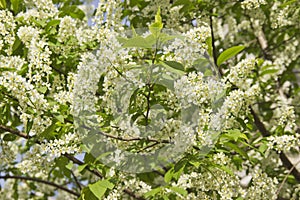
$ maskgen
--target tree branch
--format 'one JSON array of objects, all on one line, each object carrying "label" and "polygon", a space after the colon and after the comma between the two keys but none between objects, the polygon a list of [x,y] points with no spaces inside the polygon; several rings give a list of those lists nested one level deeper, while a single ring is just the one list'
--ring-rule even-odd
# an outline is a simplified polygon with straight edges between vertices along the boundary
[{"label": "tree branch", "polygon": [[5,176],[0,176],[0,179],[15,179],[28,181],[32,181],[41,183],[52,186],[56,188],[67,192],[78,197],[80,196],[80,194],[69,189],[55,183],[48,181],[44,180],[31,177],[17,176],[3,175]]},{"label": "tree branch", "polygon": [[[33,138],[22,132],[0,124],[0,130],[4,130],[16,135],[23,138],[28,139]],[[63,154],[64,156],[75,163],[79,165],[83,165],[84,163],[73,156],[69,154]],[[138,196],[128,189],[124,189],[123,192],[129,195],[135,199],[140,200],[144,200],[144,198]],[[101,178],[103,178],[103,176],[101,173],[94,169],[92,169],[88,166],[86,166],[86,169],[93,174]],[[19,177],[19,179],[23,178],[25,181],[25,178],[27,178],[27,180],[34,179],[34,178],[25,177],[15,176],[3,176],[2,178],[5,179],[4,177],[8,177],[15,178]],[[40,144],[39,141],[34,141],[38,144]],[[43,181],[44,180],[39,180],[41,181]],[[1,179],[1,175],[0,178]],[[40,179],[36,179],[38,180]],[[45,184],[47,184],[46,182]],[[76,180],[77,182],[77,179]]]},{"label": "tree branch", "polygon": [[[161,140],[161,141],[151,138],[135,137],[130,138],[126,138],[118,136],[110,135],[101,131],[96,132],[101,135],[106,136],[106,137],[118,140],[130,142],[131,141],[136,141],[145,140],[149,142],[160,143],[172,143],[168,140]],[[92,130],[91,128],[84,125],[82,127],[88,130]]]},{"label": "tree branch", "polygon": [[[257,128],[261,133],[264,137],[270,136],[271,135],[265,127],[264,125],[259,118],[253,109],[250,106],[250,111],[254,118],[254,122]],[[287,169],[291,169],[293,166],[293,165],[284,152],[279,154],[281,160],[283,164]],[[299,183],[300,181],[300,174],[296,168],[293,168],[291,172],[291,173],[295,178]]]},{"label": "tree branch", "polygon": [[215,46],[215,39],[214,34],[213,21],[212,12],[211,10],[211,14],[209,18],[210,22],[211,35],[212,41],[212,50],[214,63],[217,68],[218,68],[220,75],[224,75],[223,74],[221,70],[217,64],[217,50]]},{"label": "tree branch", "polygon": [[18,136],[26,139],[30,139],[30,136],[25,133],[21,132],[22,131],[15,130],[11,128],[0,124],[0,130],[6,131]]}]

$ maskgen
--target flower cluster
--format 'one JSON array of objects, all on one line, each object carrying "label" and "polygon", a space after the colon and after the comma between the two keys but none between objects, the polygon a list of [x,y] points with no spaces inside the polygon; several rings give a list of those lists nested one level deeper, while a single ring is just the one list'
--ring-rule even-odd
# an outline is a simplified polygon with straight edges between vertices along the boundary
[{"label": "flower cluster", "polygon": [[15,42],[15,31],[14,31],[16,27],[17,26],[13,15],[10,11],[4,10],[0,10],[0,50],[5,50],[3,51],[7,53],[5,54],[11,55],[14,42]]},{"label": "flower cluster", "polygon": [[175,38],[171,43],[163,47],[163,52],[166,60],[174,60],[183,64],[187,67],[188,67],[194,63],[197,59],[201,58],[200,56],[204,54],[205,50],[206,52],[208,48],[207,42],[206,44],[207,39],[211,36],[210,32],[210,28],[206,25],[202,25],[204,26],[197,27],[190,30],[183,34],[184,38],[184,39]]},{"label": "flower cluster", "polygon": [[47,158],[42,155],[42,150],[41,146],[37,145],[30,149],[30,151],[26,152],[25,156],[23,157],[21,162],[20,162],[16,165],[19,170],[24,174],[30,174],[31,176],[43,178],[47,176],[47,173],[49,169],[53,164],[47,160]]},{"label": "flower cluster", "polygon": [[266,1],[264,0],[245,0],[241,3],[241,7],[244,9],[251,10],[251,9],[255,9],[261,6],[262,5],[266,4]]},{"label": "flower cluster", "polygon": [[295,148],[299,143],[300,138],[300,134],[296,133],[295,135],[289,135],[275,136],[271,136],[267,138],[268,142],[268,147],[269,149],[273,149],[279,152],[287,152]]},{"label": "flower cluster", "polygon": [[252,83],[253,81],[252,79],[248,79],[248,77],[255,68],[255,65],[257,61],[254,59],[245,59],[241,61],[235,66],[233,68],[232,66],[229,73],[227,77],[230,82],[235,85],[242,89],[248,89]]},{"label": "flower cluster", "polygon": [[47,111],[49,107],[48,103],[45,99],[43,94],[41,94],[35,89],[33,85],[29,83],[26,79],[19,75],[14,72],[3,72],[0,78],[0,85],[4,86],[13,96],[17,98],[19,102],[19,106],[18,108],[21,113],[20,119],[25,126],[30,122],[32,123],[32,127],[29,134],[32,136],[38,133],[42,133],[52,122],[49,117],[44,115],[46,111]]},{"label": "flower cluster", "polygon": [[28,8],[26,12],[20,12],[17,16],[18,18],[22,18],[27,22],[31,22],[31,20],[29,20],[33,18],[36,19],[47,19],[53,17],[54,17],[58,14],[58,10],[57,6],[55,6],[51,0],[39,0],[35,1],[29,0],[24,2],[27,7]]},{"label": "flower cluster", "polygon": [[42,154],[46,154],[47,160],[50,161],[61,156],[62,155],[66,154],[70,154],[79,153],[80,151],[80,145],[79,147],[80,138],[79,134],[78,134],[71,132],[62,136],[62,138],[53,140],[51,140],[48,142],[44,144],[42,144],[40,149],[41,153]]},{"label": "flower cluster", "polygon": [[58,38],[59,41],[62,42],[68,41],[69,38],[73,36],[74,37],[76,33],[77,25],[76,20],[70,17],[70,16],[66,16],[62,18],[59,25]]},{"label": "flower cluster", "polygon": [[275,29],[278,28],[289,25],[293,24],[293,18],[289,17],[290,11],[291,9],[289,5],[286,6],[282,8],[281,7],[282,4],[278,3],[280,2],[275,2],[272,7],[271,12],[271,27]]}]

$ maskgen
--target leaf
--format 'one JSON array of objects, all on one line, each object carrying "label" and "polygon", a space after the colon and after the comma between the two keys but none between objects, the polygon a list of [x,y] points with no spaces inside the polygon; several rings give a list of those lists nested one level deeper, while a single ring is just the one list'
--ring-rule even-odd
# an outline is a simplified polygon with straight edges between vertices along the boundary
[{"label": "leaf", "polygon": [[224,165],[218,167],[227,173],[233,176],[234,176],[234,174],[231,169],[226,166],[222,166]]},{"label": "leaf", "polygon": [[54,139],[55,132],[54,132],[57,126],[56,125],[56,121],[53,121],[51,125],[46,128],[39,136],[41,139]]},{"label": "leaf", "polygon": [[158,8],[158,10],[155,16],[155,22],[150,25],[149,28],[150,32],[157,38],[157,37],[162,29],[163,28],[162,19],[160,15],[160,8]]},{"label": "leaf", "polygon": [[98,199],[102,199],[102,197],[105,193],[107,189],[107,188],[102,186],[101,184],[101,180],[93,184],[89,184],[88,186],[90,190]]},{"label": "leaf", "polygon": [[242,46],[235,46],[233,47],[232,47],[226,50],[221,53],[217,60],[217,64],[218,66],[220,65],[229,59],[236,55],[240,52],[246,47]]},{"label": "leaf", "polygon": [[26,126],[26,127],[25,131],[28,135],[32,127],[33,123],[33,121],[29,120],[28,119]]},{"label": "leaf", "polygon": [[5,9],[6,7],[6,0],[0,0],[0,8]]},{"label": "leaf", "polygon": [[64,116],[62,115],[57,115],[54,117],[62,123],[64,123]]},{"label": "leaf", "polygon": [[19,12],[20,4],[21,6],[21,1],[19,0],[10,0],[11,4],[11,7],[15,14]]},{"label": "leaf", "polygon": [[81,20],[84,18],[85,14],[82,10],[77,7],[79,6],[73,5],[68,5],[63,7],[61,13],[60,11],[59,17],[63,17],[68,15],[72,17],[73,18],[77,18]]},{"label": "leaf", "polygon": [[78,169],[78,172],[80,172],[84,170],[88,164],[82,164],[84,165],[79,165],[77,169]]},{"label": "leaf", "polygon": [[243,133],[241,133],[241,131],[237,129],[235,129],[227,131],[227,134],[226,135],[231,138],[232,138],[236,143],[239,138],[240,138],[244,139],[248,141],[248,140],[247,136]]},{"label": "leaf", "polygon": [[266,70],[262,72],[261,72],[260,76],[263,76],[269,74],[273,74],[279,71],[278,69],[268,69]]},{"label": "leaf", "polygon": [[[175,65],[172,66],[172,67],[167,64],[170,64],[170,63],[161,62],[160,64],[164,67],[169,71],[176,74],[181,76],[185,74],[185,72],[181,70],[174,68],[176,67],[175,66]],[[175,64],[173,62],[174,61],[169,61],[173,63],[171,64]],[[165,76],[164,75],[166,74],[164,74],[163,73],[163,77],[167,77]],[[177,67],[178,67],[180,66],[176,66]],[[173,82],[172,78],[171,79]]]},{"label": "leaf", "polygon": [[155,188],[144,194],[145,197],[147,198],[155,195],[161,191],[163,189],[160,187],[156,188]]},{"label": "leaf", "polygon": [[148,48],[152,48],[152,45],[148,43],[148,41],[144,38],[140,36],[136,36],[136,37],[131,38],[124,42],[123,46],[124,48],[129,47],[133,47]]},{"label": "leaf", "polygon": [[287,6],[288,6],[298,1],[296,0],[292,0],[288,1],[280,5],[279,4],[279,8],[283,9],[284,8]]},{"label": "leaf", "polygon": [[206,43],[208,46],[208,50],[207,50],[210,57],[213,57],[213,52],[212,43],[212,39],[213,38],[209,37],[206,39]]},{"label": "leaf", "polygon": [[47,90],[47,87],[46,86],[42,86],[36,89],[41,93],[45,94]]},{"label": "leaf", "polygon": [[249,157],[247,153],[235,144],[231,143],[232,142],[228,142],[224,144],[226,146],[230,148],[239,154],[248,159],[249,159]]},{"label": "leaf", "polygon": [[169,183],[171,180],[173,176],[174,170],[172,167],[164,176],[164,181],[167,183]]},{"label": "leaf", "polygon": [[73,165],[74,165],[72,161],[71,161],[65,166],[68,170],[72,170]]},{"label": "leaf", "polygon": [[13,52],[17,50],[21,43],[21,39],[20,41],[19,36],[18,38],[17,35],[12,48]]},{"label": "leaf", "polygon": [[263,154],[268,148],[268,146],[266,142],[264,142],[259,146],[258,151]]},{"label": "leaf", "polygon": [[102,187],[110,189],[113,189],[114,185],[114,184],[107,180],[102,180],[97,182],[99,183],[98,184]]},{"label": "leaf", "polygon": [[1,67],[0,70],[0,72],[7,71],[16,71],[16,69],[15,68]]},{"label": "leaf", "polygon": [[171,190],[175,192],[184,196],[185,196],[189,193],[184,189],[179,187],[170,187]]},{"label": "leaf", "polygon": [[179,70],[184,71],[184,67],[181,63],[174,61],[164,61],[164,63],[173,68],[177,70]]},{"label": "leaf", "polygon": [[78,199],[81,200],[99,200],[92,192],[89,187],[86,187],[82,189],[80,198]]},{"label": "leaf", "polygon": [[4,141],[13,141],[18,137],[16,135],[10,134],[5,134],[3,138]]}]

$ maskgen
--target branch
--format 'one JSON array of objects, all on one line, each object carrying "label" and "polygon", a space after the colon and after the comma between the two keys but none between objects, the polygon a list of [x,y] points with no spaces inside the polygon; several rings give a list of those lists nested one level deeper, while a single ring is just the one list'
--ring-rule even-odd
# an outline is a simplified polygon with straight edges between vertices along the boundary
[{"label": "branch", "polygon": [[[253,109],[250,106],[250,111],[254,118],[254,122],[257,128],[261,133],[264,137],[270,136],[271,135],[267,130],[264,125],[259,118]],[[280,158],[283,164],[287,169],[291,169],[293,166],[293,165],[286,155],[287,154],[281,153],[280,154]],[[298,182],[300,182],[300,174],[296,168],[293,168],[291,172],[291,174],[295,177]]]},{"label": "branch", "polygon": [[74,179],[77,186],[78,186],[79,190],[82,190],[81,184],[80,183],[72,170],[70,170],[71,173]]},{"label": "branch", "polygon": [[286,175],[279,187],[276,193],[277,195],[278,196],[282,188],[288,177],[292,172],[299,163],[300,165],[300,161],[299,161],[294,165],[293,165]]},{"label": "branch", "polygon": [[[9,132],[23,138],[28,139],[33,138],[27,135],[27,134],[17,130],[12,129],[6,126],[0,124],[0,131],[1,129]],[[84,163],[73,156],[69,154],[63,154],[64,156],[75,163],[79,165],[83,165]],[[128,189],[124,189],[123,191],[132,197],[138,200],[143,200],[143,198],[136,195],[130,190]],[[86,166],[86,169],[93,174],[101,178],[103,178],[103,176],[101,173],[94,169],[92,169],[88,166]],[[5,176],[1,177],[0,175],[0,180],[1,178],[5,179],[5,177],[9,178],[13,178],[18,179],[16,178],[27,180],[36,179],[28,177],[12,176]],[[44,182],[41,182],[47,184],[47,181],[43,181],[44,180],[37,179],[36,182],[42,181]],[[40,144],[39,141],[35,141],[35,143]],[[59,188],[63,190],[63,189],[59,187],[62,187],[60,186],[56,188]],[[79,193],[78,195],[80,196]],[[51,183],[50,181],[49,183]],[[52,184],[54,184],[53,182]],[[67,188],[63,188],[65,189]],[[71,192],[73,192],[72,190]],[[77,193],[76,194],[77,196]]]},{"label": "branch", "polygon": [[264,125],[260,120],[256,113],[255,112],[252,107],[250,107],[250,111],[252,115],[254,118],[254,122],[256,126],[261,133],[264,137],[270,136],[270,134],[267,130]]},{"label": "branch", "polygon": [[146,200],[142,197],[138,196],[132,192],[132,191],[128,189],[125,189],[122,191],[135,199],[140,200]]},{"label": "branch", "polygon": [[11,129],[11,128],[0,124],[0,130],[3,130],[11,133],[18,136],[26,139],[30,139],[30,136],[25,133],[22,132],[17,130]]},{"label": "branch", "polygon": [[211,10],[211,14],[209,18],[210,22],[211,35],[212,41],[213,58],[215,66],[218,68],[220,75],[224,75],[223,74],[221,70],[217,64],[217,50],[215,46],[215,39],[214,34],[213,23],[212,12]]},{"label": "branch", "polygon": [[[101,135],[106,136],[106,137],[119,140],[124,141],[130,142],[131,141],[136,141],[145,140],[149,142],[162,143],[170,143],[170,141],[168,140],[162,140],[160,141],[153,138],[145,138],[141,137],[127,138],[122,137],[118,136],[110,135],[101,131],[96,132]],[[92,130],[92,129],[84,125],[82,127],[88,130]]]},{"label": "branch", "polygon": [[[27,139],[31,139],[32,137],[29,136],[25,133],[18,130],[15,130],[11,128],[0,124],[0,130],[8,131],[9,132],[20,137]],[[75,163],[80,165],[85,164],[83,163],[79,160],[73,156],[68,154],[63,154],[64,156]],[[103,178],[103,177],[98,171],[94,170],[92,170],[87,166],[86,168],[92,173],[98,176],[98,177]],[[35,142],[36,144],[40,144],[40,142],[36,140]]]},{"label": "branch", "polygon": [[80,196],[80,194],[73,191],[60,185],[54,183],[49,181],[44,180],[31,177],[17,176],[3,175],[5,176],[0,176],[0,179],[12,179],[25,180],[37,182],[52,186],[56,188],[67,192],[78,197]]}]

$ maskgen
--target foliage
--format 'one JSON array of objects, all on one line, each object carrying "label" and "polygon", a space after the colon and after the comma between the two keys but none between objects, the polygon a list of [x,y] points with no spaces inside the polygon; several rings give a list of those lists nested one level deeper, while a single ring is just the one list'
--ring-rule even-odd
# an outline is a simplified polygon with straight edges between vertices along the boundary
[{"label": "foliage", "polygon": [[[299,119],[300,81],[300,34],[299,30],[300,2],[293,0],[218,0],[214,1],[200,0],[147,0],[101,1],[95,9],[92,3],[75,0],[0,0],[0,160],[0,179],[5,180],[0,189],[0,199],[150,199],[300,199],[300,164],[291,157],[299,157],[300,123]],[[180,148],[166,149],[164,156],[181,155],[161,167],[152,167],[155,159],[146,162],[151,170],[139,171],[140,165],[130,166],[124,163],[120,151],[105,146],[100,138],[104,138],[119,148],[132,154],[145,153],[161,149],[168,143],[186,147],[183,153]],[[90,130],[85,125],[95,127],[102,137],[87,134]],[[184,112],[188,113],[191,124],[180,122]],[[151,136],[144,136],[138,128],[149,131]],[[121,115],[113,110],[127,111],[127,115]],[[128,172],[132,167],[139,173]],[[150,73],[153,82],[145,75]]]}]

